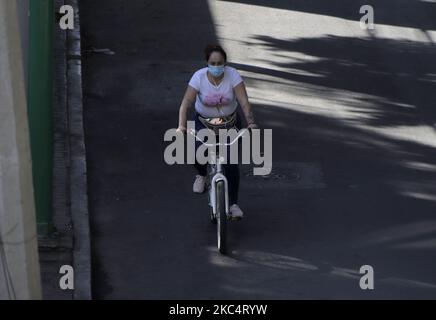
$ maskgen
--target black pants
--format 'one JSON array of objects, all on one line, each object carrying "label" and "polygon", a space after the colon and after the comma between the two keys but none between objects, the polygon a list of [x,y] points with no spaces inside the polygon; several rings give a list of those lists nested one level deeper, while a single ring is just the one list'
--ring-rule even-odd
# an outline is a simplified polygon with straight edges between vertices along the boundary
[{"label": "black pants", "polygon": [[[228,181],[229,201],[230,206],[238,203],[239,181],[240,179],[239,164],[230,164],[230,148],[228,148],[227,153],[227,164],[223,165],[226,177]],[[203,165],[198,163],[196,158],[194,165],[199,175],[203,176],[207,176],[207,164]],[[195,115],[195,130],[197,131],[206,128],[202,122],[198,119],[198,112]],[[239,130],[241,127],[241,119],[238,113],[237,118],[236,126]],[[201,144],[202,143],[196,140],[196,151]]]}]

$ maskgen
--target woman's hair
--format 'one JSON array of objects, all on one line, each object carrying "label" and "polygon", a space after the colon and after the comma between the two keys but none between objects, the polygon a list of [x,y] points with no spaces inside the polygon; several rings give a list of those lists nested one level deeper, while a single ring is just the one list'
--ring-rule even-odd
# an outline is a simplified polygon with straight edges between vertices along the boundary
[{"label": "woman's hair", "polygon": [[205,51],[205,55],[206,61],[209,61],[210,57],[213,52],[217,52],[221,53],[224,58],[224,61],[227,62],[227,55],[223,48],[221,46],[212,44],[210,44],[206,46]]}]

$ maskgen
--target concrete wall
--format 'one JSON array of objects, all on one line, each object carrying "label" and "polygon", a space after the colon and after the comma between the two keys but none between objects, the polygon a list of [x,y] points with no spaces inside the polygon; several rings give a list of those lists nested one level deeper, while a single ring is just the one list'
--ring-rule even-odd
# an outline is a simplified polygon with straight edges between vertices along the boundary
[{"label": "concrete wall", "polygon": [[0,0],[0,299],[41,299],[40,275],[37,245],[36,225],[32,183],[31,160],[29,137],[24,70],[21,37],[26,34],[22,20],[20,29],[19,11],[18,2],[9,0]]}]

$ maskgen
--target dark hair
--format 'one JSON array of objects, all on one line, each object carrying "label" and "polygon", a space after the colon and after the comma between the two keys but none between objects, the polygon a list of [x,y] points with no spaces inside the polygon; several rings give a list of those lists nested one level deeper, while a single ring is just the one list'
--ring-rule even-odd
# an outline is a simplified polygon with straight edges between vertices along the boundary
[{"label": "dark hair", "polygon": [[227,62],[227,55],[223,48],[221,46],[212,44],[208,44],[210,45],[207,45],[204,52],[205,52],[205,55],[206,61],[209,61],[210,57],[213,52],[217,52],[221,53],[224,58],[224,61]]}]

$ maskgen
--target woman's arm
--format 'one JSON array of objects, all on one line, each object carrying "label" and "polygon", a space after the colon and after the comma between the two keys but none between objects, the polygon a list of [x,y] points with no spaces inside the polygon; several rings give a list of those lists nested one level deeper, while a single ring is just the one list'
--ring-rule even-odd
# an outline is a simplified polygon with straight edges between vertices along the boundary
[{"label": "woman's arm", "polygon": [[182,131],[182,132],[186,131],[187,115],[187,111],[195,101],[197,93],[195,89],[188,85],[188,87],[185,94],[180,107],[179,114],[179,120],[178,131]]},{"label": "woman's arm", "polygon": [[249,128],[253,128],[251,129],[257,128],[257,125],[255,121],[251,106],[249,102],[249,101],[246,89],[244,82],[242,82],[234,88],[237,99],[242,108]]}]

